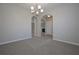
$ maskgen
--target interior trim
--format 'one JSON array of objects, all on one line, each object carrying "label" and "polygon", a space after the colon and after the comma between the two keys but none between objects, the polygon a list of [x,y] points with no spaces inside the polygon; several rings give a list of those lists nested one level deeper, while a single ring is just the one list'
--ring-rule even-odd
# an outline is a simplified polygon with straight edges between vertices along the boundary
[{"label": "interior trim", "polygon": [[0,45],[2,45],[10,43],[19,41],[32,38],[33,37],[28,37],[30,38],[23,38],[17,39],[10,41],[0,43]]},{"label": "interior trim", "polygon": [[58,39],[54,39],[54,40],[66,43],[74,45],[79,46],[79,43],[71,42]]}]

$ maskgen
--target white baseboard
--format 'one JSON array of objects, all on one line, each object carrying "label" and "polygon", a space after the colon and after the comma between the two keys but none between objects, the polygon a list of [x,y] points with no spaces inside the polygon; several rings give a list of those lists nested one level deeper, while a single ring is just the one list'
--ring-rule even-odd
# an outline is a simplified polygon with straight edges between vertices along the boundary
[{"label": "white baseboard", "polygon": [[79,46],[79,43],[71,42],[58,39],[54,39],[54,40],[66,43],[74,45]]},{"label": "white baseboard", "polygon": [[30,39],[31,37],[27,38],[22,38],[18,39],[5,42],[0,43],[0,45],[8,44],[9,43],[16,42],[21,40]]}]

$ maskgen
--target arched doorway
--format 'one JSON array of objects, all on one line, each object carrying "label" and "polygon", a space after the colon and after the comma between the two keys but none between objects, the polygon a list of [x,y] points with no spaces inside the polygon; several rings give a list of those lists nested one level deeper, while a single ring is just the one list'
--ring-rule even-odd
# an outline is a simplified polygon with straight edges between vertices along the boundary
[{"label": "arched doorway", "polygon": [[39,19],[39,17],[35,16],[32,17],[32,37],[41,37],[39,38],[43,37],[43,39],[47,39],[45,38],[49,39],[53,39],[53,16],[51,15],[43,15],[45,16],[41,16],[43,17]]},{"label": "arched doorway", "polygon": [[32,37],[36,36],[36,35],[37,29],[36,31],[37,23],[37,17],[36,16],[32,16]]},{"label": "arched doorway", "polygon": [[53,16],[51,15],[44,15],[41,20],[41,36],[45,38],[45,39],[47,38],[50,39],[48,38],[53,39]]}]

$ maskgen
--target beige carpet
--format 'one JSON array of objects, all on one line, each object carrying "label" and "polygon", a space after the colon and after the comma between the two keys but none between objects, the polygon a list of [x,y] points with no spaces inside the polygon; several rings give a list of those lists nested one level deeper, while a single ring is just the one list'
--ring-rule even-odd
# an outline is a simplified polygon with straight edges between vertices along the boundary
[{"label": "beige carpet", "polygon": [[[0,54],[3,55],[73,55],[71,54],[75,55],[79,54],[79,46],[77,46],[73,45],[60,42],[53,40],[49,37],[39,38],[35,37],[31,39],[28,39],[27,41],[27,39],[20,41],[7,44],[3,45],[0,46]],[[53,39],[55,39],[54,37]]]}]

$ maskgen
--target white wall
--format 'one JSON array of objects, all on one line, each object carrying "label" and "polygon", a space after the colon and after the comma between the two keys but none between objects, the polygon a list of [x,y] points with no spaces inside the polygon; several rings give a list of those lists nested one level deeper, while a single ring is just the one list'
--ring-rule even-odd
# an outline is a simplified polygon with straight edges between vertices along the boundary
[{"label": "white wall", "polygon": [[79,43],[79,4],[63,4],[53,10],[53,15],[54,17],[53,24],[54,22],[53,27],[53,31],[55,35],[59,38],[59,40],[72,42],[75,43]]},{"label": "white wall", "polygon": [[0,39],[1,41],[2,33],[2,25],[1,27],[2,23],[2,19],[1,21],[2,17],[2,9],[0,9]]},{"label": "white wall", "polygon": [[[26,9],[21,7],[16,4],[0,4],[0,43],[11,41],[23,38],[31,38],[31,20],[30,13],[29,15]],[[54,34],[56,34],[58,38],[59,36],[60,40],[73,42],[78,43],[79,43],[79,22],[78,24],[79,20],[79,4],[64,4],[60,5],[59,7],[57,7],[51,12],[54,18],[53,21],[54,19],[53,30]]]},{"label": "white wall", "polygon": [[[0,21],[2,24],[3,25],[0,24],[1,25],[0,30],[0,32],[3,32],[1,33],[0,34],[0,43],[9,42],[7,41],[12,41],[20,39],[22,39],[27,38],[25,39],[30,38],[31,38],[31,21],[29,16],[28,18],[29,15],[27,11],[25,11],[27,10],[23,8],[16,4],[0,4]],[[1,31],[1,29],[2,29],[2,30]]]}]

